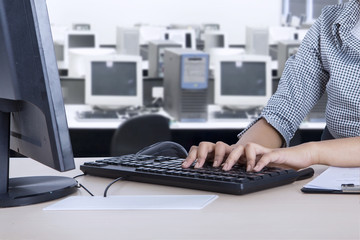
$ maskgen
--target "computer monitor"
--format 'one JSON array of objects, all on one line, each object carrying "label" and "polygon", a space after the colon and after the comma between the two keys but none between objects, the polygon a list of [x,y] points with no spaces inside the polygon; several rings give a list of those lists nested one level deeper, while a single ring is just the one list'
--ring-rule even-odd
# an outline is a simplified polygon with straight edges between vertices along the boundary
[{"label": "computer monitor", "polygon": [[246,51],[248,54],[269,55],[269,31],[268,27],[259,27],[247,26],[246,29],[246,41],[245,48],[246,46]]},{"label": "computer monitor", "polygon": [[228,46],[227,41],[226,34],[220,31],[208,31],[203,34],[204,47],[204,51],[208,53],[210,52],[210,49],[215,48],[227,48]]},{"label": "computer monitor", "polygon": [[68,69],[70,65],[69,60],[69,50],[76,49],[92,48],[96,48],[98,47],[96,35],[94,32],[90,31],[83,30],[79,30],[77,31],[66,31],[63,43],[61,43],[55,42],[55,48],[58,66],[59,68],[64,69]]},{"label": "computer monitor", "polygon": [[182,48],[187,48],[196,49],[196,43],[195,30],[193,29],[167,29],[164,35],[164,40],[168,40],[181,44]]},{"label": "computer monitor", "polygon": [[214,104],[236,109],[246,109],[265,106],[272,93],[271,62],[271,57],[269,56],[242,54],[244,55],[220,56],[218,57],[215,64],[214,75],[215,84],[214,85]]},{"label": "computer monitor", "polygon": [[[71,178],[56,176],[42,176],[9,178],[9,166],[12,162],[9,158],[9,149],[30,158],[59,171],[71,170],[75,167],[62,96],[60,83],[46,4],[45,0],[0,0],[0,79],[1,83],[0,96],[0,207],[8,207],[33,204],[63,197],[76,191],[76,181]],[[31,173],[29,169],[22,169],[23,172]]]},{"label": "computer monitor", "polygon": [[116,46],[117,52],[118,54],[135,55],[140,55],[140,33],[139,29],[134,27],[132,28],[121,27],[117,27],[116,32]]},{"label": "computer monitor", "polygon": [[88,58],[91,57],[110,55],[116,55],[116,50],[113,48],[76,48],[74,49],[70,49],[68,52],[68,64],[69,62],[68,71],[68,77],[77,78],[84,78],[85,76],[85,63]]},{"label": "computer monitor", "polygon": [[115,109],[133,106],[143,106],[143,98],[142,63],[141,56],[123,55],[113,55],[111,56],[99,56],[89,57],[86,62],[85,87],[85,103],[94,106],[101,108],[108,108]]}]

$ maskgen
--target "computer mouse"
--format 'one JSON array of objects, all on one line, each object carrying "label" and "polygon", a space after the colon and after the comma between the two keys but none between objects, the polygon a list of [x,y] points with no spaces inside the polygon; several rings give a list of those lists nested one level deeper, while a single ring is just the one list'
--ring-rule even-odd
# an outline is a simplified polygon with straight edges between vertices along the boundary
[{"label": "computer mouse", "polygon": [[140,155],[146,155],[161,156],[165,156],[182,158],[186,158],[188,154],[187,152],[183,146],[175,142],[169,141],[161,141],[163,142],[158,142],[142,149],[135,154]]}]

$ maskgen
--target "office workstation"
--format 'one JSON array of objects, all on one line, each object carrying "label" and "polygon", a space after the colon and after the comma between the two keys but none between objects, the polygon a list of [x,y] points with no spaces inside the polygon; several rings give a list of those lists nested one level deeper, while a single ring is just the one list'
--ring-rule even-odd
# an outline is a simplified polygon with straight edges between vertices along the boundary
[{"label": "office workstation", "polygon": [[[355,188],[350,190],[351,194],[309,194],[304,192],[304,186],[328,170],[327,166],[317,165],[299,170],[268,166],[260,172],[247,172],[241,163],[227,172],[206,164],[201,168],[182,169],[181,164],[191,146],[204,141],[222,141],[231,144],[238,140],[237,135],[258,117],[272,94],[276,91],[285,59],[296,53],[304,32],[316,17],[297,16],[290,14],[291,1],[277,1],[276,15],[284,17],[267,27],[241,26],[244,34],[233,34],[227,21],[213,20],[206,25],[192,19],[193,24],[172,24],[165,21],[163,26],[136,24],[115,24],[112,35],[105,34],[89,17],[87,23],[73,21],[65,31],[59,33],[51,23],[59,21],[60,13],[54,13],[55,2],[26,0],[23,7],[8,0],[1,0],[0,31],[5,34],[0,38],[0,66],[5,87],[0,93],[1,124],[3,128],[0,164],[1,239],[62,239],[67,238],[94,239],[116,237],[127,239],[359,239],[360,210],[359,197]],[[325,126],[324,111],[327,98],[326,93],[301,124],[289,146],[293,146],[310,141],[318,141]],[[15,48],[23,43],[25,48],[33,45],[33,53],[18,64],[23,55]],[[172,203],[152,205],[143,201],[153,198],[164,200],[171,197]],[[31,20],[17,21],[9,7],[17,9]],[[194,207],[196,198],[210,198],[200,207]],[[17,29],[31,29],[19,39]],[[281,40],[275,40],[273,32],[284,33]],[[7,29],[6,23],[15,21],[16,28]],[[120,205],[127,198],[132,199],[130,205]],[[348,180],[345,185],[357,184]],[[244,3],[250,9],[253,3]]]}]

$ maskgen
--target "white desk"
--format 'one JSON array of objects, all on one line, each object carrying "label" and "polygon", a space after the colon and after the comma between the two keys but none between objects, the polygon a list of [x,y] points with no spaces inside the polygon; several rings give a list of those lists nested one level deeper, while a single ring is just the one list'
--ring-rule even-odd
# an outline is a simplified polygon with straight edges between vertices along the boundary
[{"label": "white desk", "polygon": [[[311,195],[300,192],[301,187],[311,179],[288,185],[242,196],[219,194],[219,198],[202,210],[157,210],[115,211],[43,211],[43,208],[48,206],[59,200],[23,207],[0,209],[0,239],[34,239],[38,240],[75,239],[181,239],[275,239],[360,239],[360,195],[345,195],[321,194]],[[184,194],[209,194],[209,192],[123,181],[117,183],[110,188],[109,195]],[[66,173],[58,173],[31,160],[25,159],[14,159],[11,163],[11,176],[20,176],[25,173],[31,175],[59,175],[74,176],[82,172],[77,167],[85,160],[76,158],[77,169]],[[96,195],[101,195],[104,189],[111,180],[97,177],[86,176],[77,179]],[[73,195],[88,195],[83,189]],[[316,175],[326,168],[318,166],[316,170]]]},{"label": "white desk", "polygon": [[[76,111],[82,111],[91,110],[91,106],[85,105],[67,105],[65,106],[69,129],[116,129],[122,122],[122,120],[115,121],[111,121],[79,120],[76,117]],[[241,119],[221,119],[223,120],[209,118],[207,122],[181,122],[173,121],[169,127],[174,130],[179,129],[237,129],[241,130],[247,127],[251,120]],[[300,129],[307,130],[313,130],[324,129],[326,123],[318,123],[304,122],[300,125]],[[213,109],[213,106],[209,106],[210,109]]]}]

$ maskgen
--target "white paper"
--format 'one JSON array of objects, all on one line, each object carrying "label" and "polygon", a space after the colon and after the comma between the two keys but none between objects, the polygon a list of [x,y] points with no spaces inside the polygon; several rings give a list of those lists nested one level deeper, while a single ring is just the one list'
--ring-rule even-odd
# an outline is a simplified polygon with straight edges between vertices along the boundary
[{"label": "white paper", "polygon": [[349,184],[360,185],[360,168],[348,168],[334,167],[330,167],[326,170],[316,178],[304,186],[306,188],[324,189],[333,190],[341,190],[341,185],[344,184]]},{"label": "white paper", "polygon": [[43,209],[46,210],[167,210],[171,209],[180,210],[187,210],[185,209],[195,210],[203,208],[219,197],[216,195],[134,195],[132,196],[110,196],[106,197],[98,196],[77,196],[69,197]]}]

